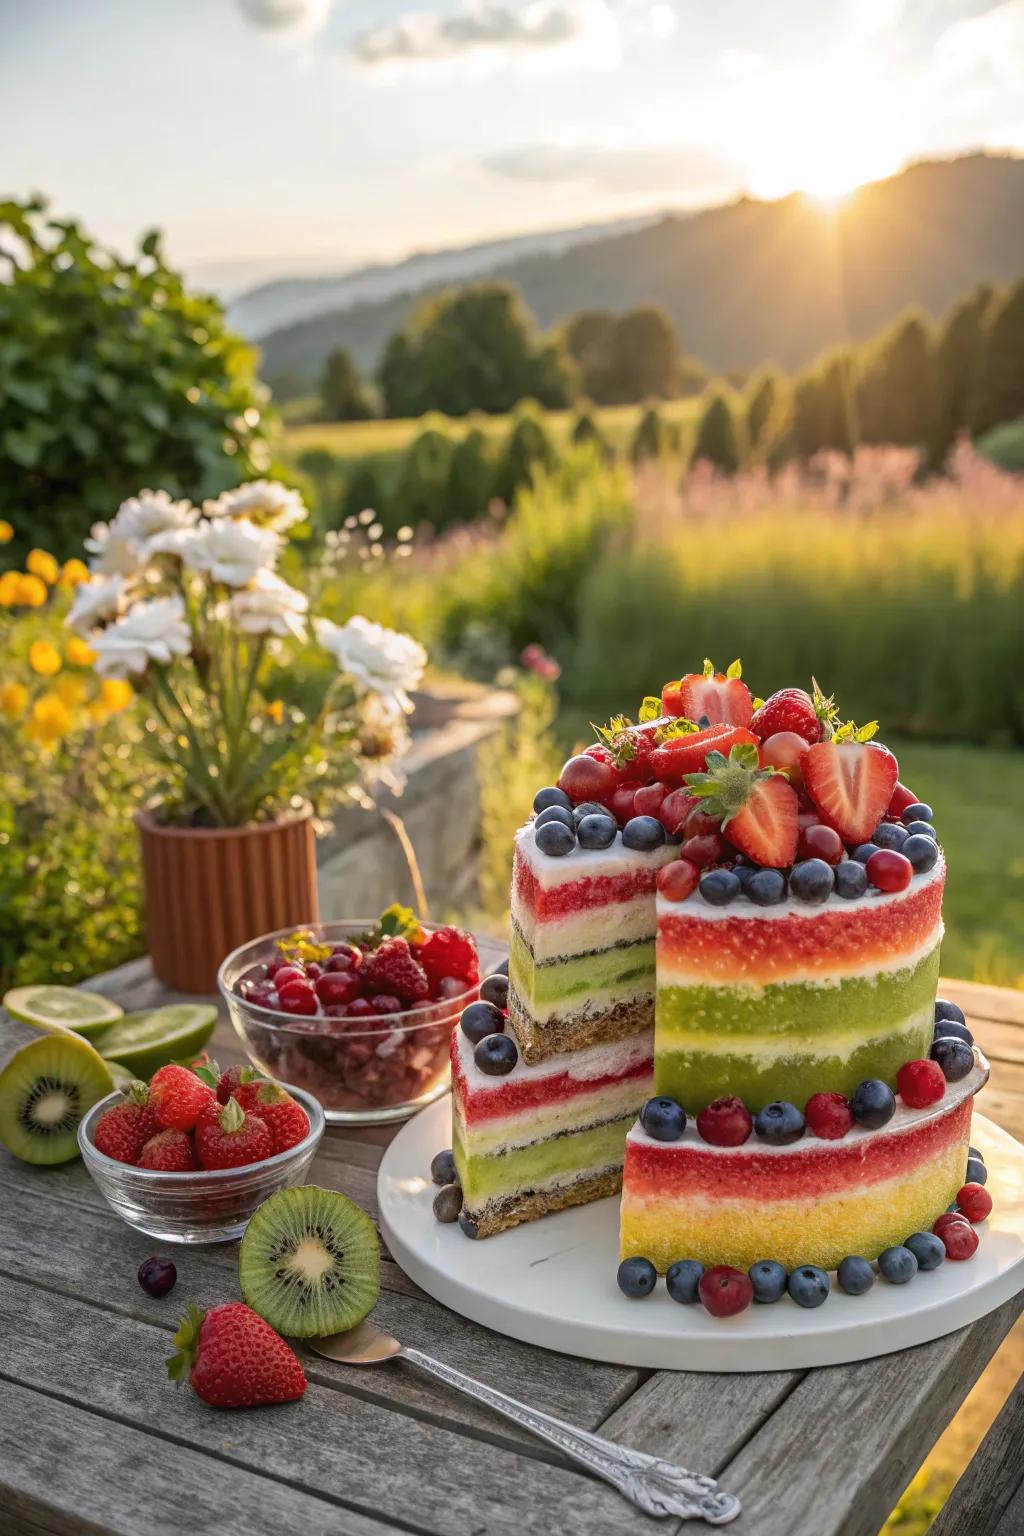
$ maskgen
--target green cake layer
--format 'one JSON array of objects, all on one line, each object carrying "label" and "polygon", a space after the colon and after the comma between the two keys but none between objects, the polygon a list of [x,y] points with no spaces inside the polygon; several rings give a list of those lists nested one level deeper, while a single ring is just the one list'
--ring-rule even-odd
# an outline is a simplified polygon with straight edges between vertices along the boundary
[{"label": "green cake layer", "polygon": [[813,1092],[850,1092],[867,1077],[878,1077],[895,1087],[897,1071],[906,1061],[929,1055],[940,954],[937,947],[913,967],[870,977],[849,977],[832,984],[794,983],[752,987],[659,987],[656,1006],[655,1091],[675,1097],[694,1113],[718,1096],[739,1095],[753,1112],[776,1098],[802,1105]]},{"label": "green cake layer", "polygon": [[515,1149],[482,1156],[467,1153],[463,1137],[463,1129],[456,1118],[453,1124],[453,1152],[466,1208],[471,1212],[480,1210],[487,1202],[516,1192],[533,1190],[551,1181],[572,1180],[587,1170],[597,1171],[622,1165],[626,1135],[636,1120],[632,1110],[629,1115],[575,1132],[552,1137]]},{"label": "green cake layer", "polygon": [[567,1009],[598,995],[603,1002],[645,988],[654,989],[655,943],[653,938],[571,957],[557,959],[537,965],[521,933],[513,927],[510,945],[509,966],[510,981],[526,1008],[536,1017],[542,1018],[553,1011]]}]

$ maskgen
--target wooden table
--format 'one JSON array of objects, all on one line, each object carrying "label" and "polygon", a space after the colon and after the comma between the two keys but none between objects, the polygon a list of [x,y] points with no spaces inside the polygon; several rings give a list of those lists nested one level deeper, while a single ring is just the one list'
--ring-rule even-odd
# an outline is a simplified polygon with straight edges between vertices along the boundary
[{"label": "wooden table", "polygon": [[[178,1287],[167,1300],[150,1300],[136,1284],[135,1268],[160,1245],[123,1225],[107,1208],[79,1163],[46,1172],[22,1164],[0,1151],[0,1531],[14,1533],[114,1531],[139,1536],[211,1531],[220,1536],[381,1536],[398,1531],[455,1536],[598,1536],[668,1529],[691,1536],[711,1528],[695,1522],[651,1522],[608,1489],[497,1418],[398,1364],[356,1373],[303,1352],[311,1388],[298,1404],[251,1412],[217,1413],[166,1380],[164,1367],[180,1306],[189,1298],[204,1306],[239,1298],[235,1246],[177,1250]],[[504,1338],[459,1318],[426,1296],[386,1257],[378,1320],[400,1337],[565,1419],[716,1477],[744,1501],[735,1536],[873,1536],[1024,1306],[1024,1294],[968,1329],[927,1345],[851,1366],[737,1376],[640,1371],[564,1357]],[[994,1067],[982,1104],[987,1114],[1024,1139],[1024,993],[949,981],[943,991],[963,1004]],[[390,1131],[371,1128],[326,1135],[311,1178],[345,1192],[374,1214],[376,1169]],[[143,961],[91,983],[130,1009],[167,1001]],[[234,1035],[222,1020],[214,1045],[221,1064],[241,1058]],[[28,1032],[0,1020],[0,1047],[20,1041]]]}]

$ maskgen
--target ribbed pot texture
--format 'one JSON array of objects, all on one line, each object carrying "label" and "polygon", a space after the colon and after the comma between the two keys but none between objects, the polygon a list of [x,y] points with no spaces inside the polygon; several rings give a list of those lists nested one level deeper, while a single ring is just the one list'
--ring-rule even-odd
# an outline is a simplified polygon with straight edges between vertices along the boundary
[{"label": "ribbed pot texture", "polygon": [[250,940],[277,929],[314,922],[319,918],[312,812],[308,811],[276,821],[239,828],[190,828],[160,824],[155,811],[147,809],[136,816],[141,840],[149,951],[156,976],[168,987],[191,993],[215,993],[218,967],[231,951]]}]

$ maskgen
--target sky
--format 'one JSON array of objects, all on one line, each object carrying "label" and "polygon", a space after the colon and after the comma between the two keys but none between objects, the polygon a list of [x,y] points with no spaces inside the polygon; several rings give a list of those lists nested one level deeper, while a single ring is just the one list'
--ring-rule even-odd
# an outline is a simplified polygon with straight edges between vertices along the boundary
[{"label": "sky", "polygon": [[0,195],[43,191],[61,215],[75,214],[101,239],[125,251],[147,227],[162,226],[170,255],[193,278],[229,295],[271,276],[323,272],[504,235],[590,222],[663,208],[706,206],[746,193],[769,198],[800,190],[828,199],[917,159],[981,148],[1024,151],[1024,0],[606,0],[56,0],[0,0],[0,71],[4,107],[0,154]]}]

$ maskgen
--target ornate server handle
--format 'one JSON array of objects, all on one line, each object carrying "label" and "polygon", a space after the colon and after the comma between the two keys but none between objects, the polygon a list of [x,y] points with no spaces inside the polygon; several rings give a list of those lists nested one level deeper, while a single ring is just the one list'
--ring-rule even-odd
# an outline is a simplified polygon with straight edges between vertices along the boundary
[{"label": "ornate server handle", "polygon": [[473,1378],[413,1348],[402,1347],[401,1357],[458,1391],[482,1403],[562,1451],[567,1456],[616,1487],[621,1494],[649,1515],[661,1517],[701,1518],[711,1524],[725,1524],[740,1514],[740,1499],[719,1489],[713,1478],[689,1472],[666,1461],[611,1442],[530,1407]]}]

